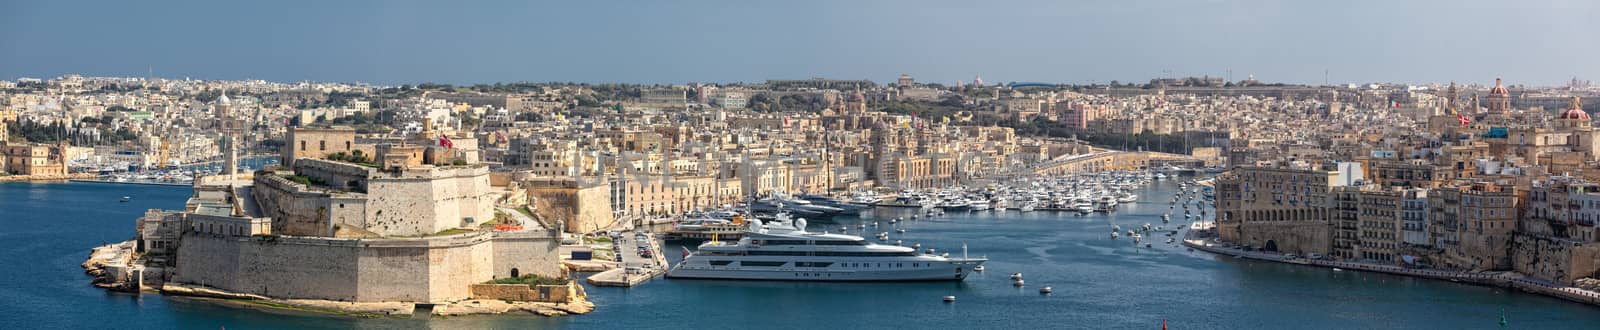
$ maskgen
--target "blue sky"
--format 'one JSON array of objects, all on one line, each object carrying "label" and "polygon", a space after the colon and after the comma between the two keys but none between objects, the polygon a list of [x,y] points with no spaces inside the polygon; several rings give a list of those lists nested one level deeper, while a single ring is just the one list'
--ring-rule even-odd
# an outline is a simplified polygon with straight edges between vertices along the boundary
[{"label": "blue sky", "polygon": [[1550,85],[1575,77],[1600,81],[1600,1],[1215,1],[492,1],[166,1],[62,0],[0,2],[0,78],[52,77],[64,74],[143,76],[148,69],[170,78],[344,81],[389,84],[436,82],[461,84],[510,81],[559,81],[661,83],[753,81],[818,77],[890,81],[905,72],[922,81],[949,83],[981,75],[987,82],[1028,81],[1076,83],[1143,80],[1162,75],[1224,76],[1231,69],[1235,80],[1251,74],[1264,81],[1322,83],[1326,69],[1330,82],[1459,82],[1487,84],[1500,75],[1510,83]]}]

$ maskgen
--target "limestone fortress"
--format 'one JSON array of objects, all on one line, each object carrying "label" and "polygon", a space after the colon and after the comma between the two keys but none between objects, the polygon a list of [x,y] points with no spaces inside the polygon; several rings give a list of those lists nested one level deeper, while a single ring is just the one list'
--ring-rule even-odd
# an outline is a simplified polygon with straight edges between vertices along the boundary
[{"label": "limestone fortress", "polygon": [[581,301],[581,289],[571,284],[562,287],[526,286],[537,298],[513,299],[493,295],[505,288],[482,287],[494,279],[534,275],[547,278],[565,278],[557,253],[559,231],[521,213],[527,195],[504,178],[493,180],[487,166],[472,163],[475,138],[458,135],[460,143],[442,147],[431,123],[411,140],[356,141],[354,131],[346,128],[293,129],[283,152],[283,167],[261,169],[254,172],[198,178],[183,210],[151,210],[138,220],[135,240],[119,245],[130,253],[99,248],[86,267],[100,258],[105,261],[90,270],[98,272],[105,287],[170,289],[180,287],[240,297],[280,300],[301,299],[356,303],[396,302],[432,305],[475,299],[557,302]]}]

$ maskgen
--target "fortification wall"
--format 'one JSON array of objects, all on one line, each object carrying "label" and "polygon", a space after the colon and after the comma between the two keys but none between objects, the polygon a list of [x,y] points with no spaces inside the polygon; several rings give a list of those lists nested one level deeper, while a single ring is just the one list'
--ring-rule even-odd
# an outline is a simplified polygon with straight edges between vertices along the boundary
[{"label": "fortification wall", "polygon": [[366,196],[362,195],[356,196],[344,196],[333,196],[328,199],[328,221],[333,223],[364,228],[367,226],[366,215],[368,211],[366,206],[367,201]]},{"label": "fortification wall", "polygon": [[298,175],[304,176],[322,181],[329,187],[340,190],[367,191],[367,180],[372,176],[376,169],[354,164],[316,159],[300,159],[295,162],[294,172]]},{"label": "fortification wall", "polygon": [[527,231],[525,232],[502,232],[496,233],[493,239],[494,266],[493,273],[494,278],[510,277],[514,268],[519,275],[536,274],[545,277],[563,277],[558,253],[550,253],[557,250],[559,246],[559,240],[547,232],[539,231]]},{"label": "fortification wall", "polygon": [[1331,246],[1331,229],[1325,222],[1307,221],[1284,221],[1280,223],[1264,222],[1254,222],[1241,226],[1238,243],[1264,249],[1270,243],[1276,247],[1277,251],[1304,255],[1309,253],[1328,254]]},{"label": "fortification wall", "polygon": [[376,179],[368,182],[372,191],[367,202],[367,230],[384,235],[419,235],[435,233],[459,225],[459,220],[445,224],[437,212],[439,206],[447,203],[436,198],[431,179]]},{"label": "fortification wall", "polygon": [[269,236],[233,240],[238,246],[238,267],[236,287],[228,291],[253,293],[265,296],[278,296],[333,300],[356,300],[359,287],[350,284],[356,282],[358,275],[356,250],[353,244],[343,241],[305,241]]},{"label": "fortification wall", "polygon": [[284,237],[276,236],[230,237],[192,233],[185,234],[179,249],[173,282],[208,286],[232,292],[283,298],[316,299],[369,302],[380,301],[437,302],[465,299],[471,296],[470,285],[509,275],[509,268],[518,267],[520,271],[559,277],[559,261],[555,260],[557,240],[546,233],[534,232],[502,236],[488,232],[435,237],[402,239],[343,239],[312,237]]},{"label": "fortification wall", "polygon": [[429,291],[428,287],[434,285],[429,280],[429,249],[425,246],[415,246],[399,245],[362,249],[357,267],[363,271],[354,284],[362,289],[358,297],[359,301],[430,301]]},{"label": "fortification wall", "polygon": [[242,239],[186,232],[180,239],[175,260],[178,266],[172,273],[174,282],[189,283],[232,291],[239,290],[245,287],[239,284],[239,251],[240,245],[237,241]]},{"label": "fortification wall", "polygon": [[465,218],[472,218],[476,223],[493,219],[493,204],[496,196],[490,188],[487,169],[482,167],[440,168],[426,168],[410,169],[395,176],[382,176],[369,180],[370,191],[367,205],[369,230],[385,235],[416,235],[429,234],[461,226]]},{"label": "fortification wall", "polygon": [[1600,257],[1600,244],[1581,244],[1525,235],[1515,235],[1511,243],[1512,263],[1513,269],[1519,273],[1567,285],[1572,285],[1576,279],[1593,276],[1600,267],[1597,263],[1597,257]]},{"label": "fortification wall", "polygon": [[333,235],[329,230],[328,215],[329,193],[308,190],[303,186],[276,175],[263,175],[255,178],[252,194],[265,216],[273,219],[273,232],[285,235],[314,236]]}]

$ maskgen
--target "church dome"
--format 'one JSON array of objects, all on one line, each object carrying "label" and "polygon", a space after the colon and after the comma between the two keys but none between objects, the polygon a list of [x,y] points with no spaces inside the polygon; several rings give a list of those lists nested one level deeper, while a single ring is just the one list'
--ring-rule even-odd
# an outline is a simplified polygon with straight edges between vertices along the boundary
[{"label": "church dome", "polygon": [[1578,96],[1574,96],[1569,104],[1569,109],[1560,116],[1560,119],[1577,119],[1586,120],[1590,119],[1589,115],[1581,108],[1581,102]]},{"label": "church dome", "polygon": [[1509,95],[1508,90],[1502,85],[1502,81],[1499,77],[1496,80],[1495,86],[1491,89],[1490,94],[1493,95]]}]

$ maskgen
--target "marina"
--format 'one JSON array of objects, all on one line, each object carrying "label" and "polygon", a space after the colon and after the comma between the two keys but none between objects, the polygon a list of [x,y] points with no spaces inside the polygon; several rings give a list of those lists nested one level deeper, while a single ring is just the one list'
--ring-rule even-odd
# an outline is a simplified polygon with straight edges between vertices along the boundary
[{"label": "marina", "polygon": [[[472,317],[422,320],[384,318],[368,319],[315,315],[285,315],[156,295],[107,294],[83,283],[78,265],[86,248],[123,238],[125,230],[106,225],[135,215],[150,207],[179,207],[189,189],[132,185],[105,186],[81,183],[0,185],[0,204],[23,215],[4,219],[18,232],[34,232],[46,228],[75,227],[90,240],[66,240],[51,234],[19,238],[20,251],[42,257],[46,266],[23,269],[0,297],[4,303],[55,310],[69,306],[91,306],[104,312],[73,320],[22,318],[65,327],[87,327],[112,321],[134,327],[206,327],[220,323],[268,327],[331,328],[366,327],[395,328],[434,327],[648,327],[691,320],[688,316],[727,310],[720,304],[806,306],[809,315],[831,315],[827,318],[740,313],[719,322],[729,326],[755,326],[779,320],[794,327],[837,327],[842,323],[851,328],[921,327],[1047,327],[1064,322],[1102,325],[1108,328],[1153,328],[1164,318],[1176,328],[1199,323],[1221,328],[1257,327],[1267,324],[1312,323],[1332,328],[1487,328],[1503,309],[1519,327],[1556,328],[1566,324],[1600,322],[1595,307],[1505,289],[1366,272],[1338,272],[1289,264],[1266,263],[1222,257],[1172,244],[1134,245],[1131,241],[1106,239],[1112,225],[1126,229],[1159,223],[1180,181],[1160,181],[1135,191],[1143,198],[1112,213],[1080,216],[1057,212],[958,212],[939,217],[910,219],[911,209],[876,209],[836,221],[853,232],[904,217],[905,234],[891,234],[893,239],[952,252],[967,244],[971,255],[988,257],[984,270],[957,282],[896,282],[890,283],[657,279],[626,289],[589,286],[588,291],[598,307],[591,318]],[[665,242],[660,253],[669,264],[679,263],[681,249],[695,246]],[[1340,297],[1359,295],[1382,303],[1354,303]],[[1011,273],[1027,274],[1023,287],[1014,286]],[[115,207],[93,208],[65,207],[108,202]],[[1482,317],[1443,317],[1440,310]],[[1328,315],[1330,307],[1358,317]],[[41,221],[48,213],[67,221]],[[122,195],[135,197],[128,203],[115,203]],[[719,301],[719,305],[697,304],[689,301]],[[1235,313],[1231,310],[1257,310],[1261,313]],[[920,315],[912,319],[885,315]],[[957,297],[955,302],[943,302],[945,296]],[[1049,286],[1050,295],[1038,293]]]}]

